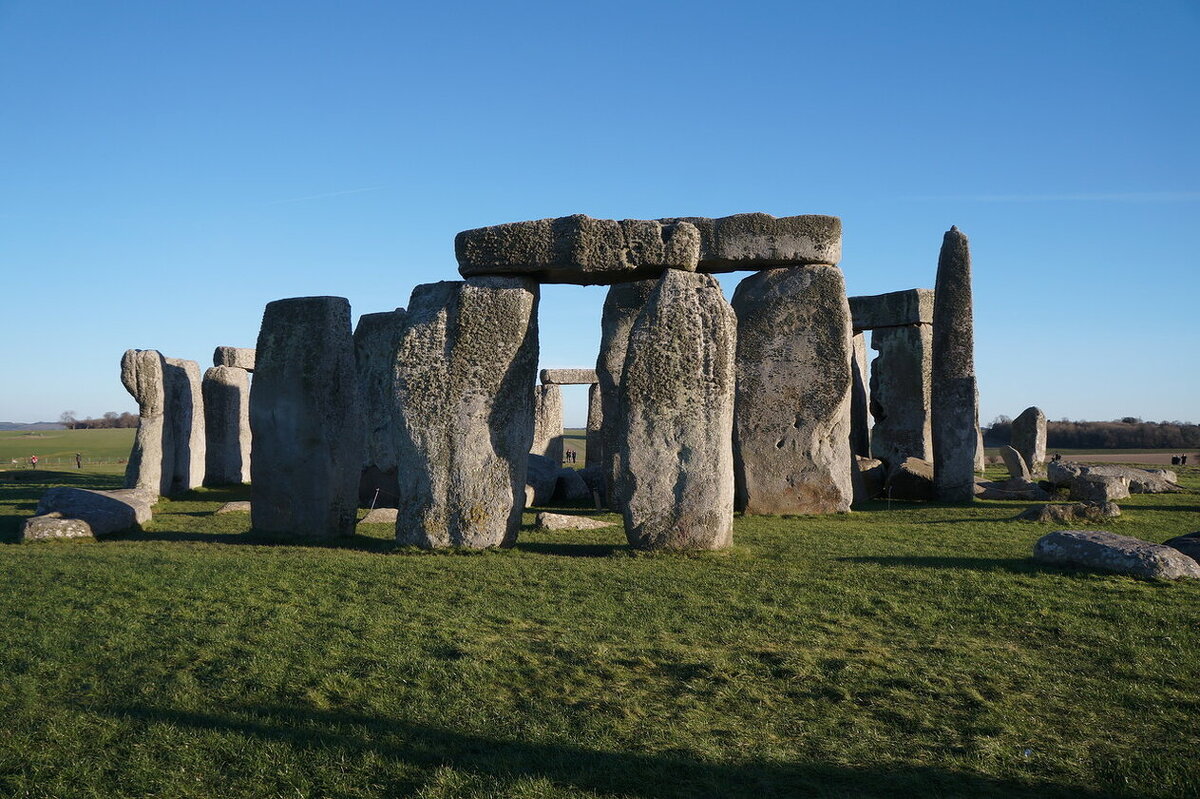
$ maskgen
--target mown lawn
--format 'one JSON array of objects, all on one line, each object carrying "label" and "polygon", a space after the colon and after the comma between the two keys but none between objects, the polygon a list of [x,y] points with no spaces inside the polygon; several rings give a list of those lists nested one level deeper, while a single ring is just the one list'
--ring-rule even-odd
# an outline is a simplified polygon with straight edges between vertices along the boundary
[{"label": "mown lawn", "polygon": [[[639,797],[754,796],[1191,796],[1200,793],[1196,753],[1200,744],[1200,586],[1046,569],[1027,561],[1034,540],[1053,527],[1013,521],[1023,503],[981,502],[967,508],[875,503],[847,517],[738,518],[733,551],[694,556],[632,554],[619,526],[591,533],[545,534],[526,529],[514,550],[473,554],[396,551],[384,526],[334,546],[274,546],[250,533],[248,514],[210,515],[222,501],[247,496],[239,490],[202,491],[159,504],[151,529],[101,541],[0,546],[0,795],[20,797],[402,796]],[[1191,494],[1133,497],[1107,529],[1158,541],[1200,528],[1200,470],[1187,466],[1182,476]],[[118,475],[0,474],[0,540],[11,541],[47,481],[116,484]]]},{"label": "mown lawn", "polygon": [[86,466],[102,463],[114,463],[128,459],[135,434],[134,429],[97,429],[84,430],[0,431],[0,468],[27,468],[31,455],[38,455],[41,469],[75,468],[75,453],[81,453]]}]

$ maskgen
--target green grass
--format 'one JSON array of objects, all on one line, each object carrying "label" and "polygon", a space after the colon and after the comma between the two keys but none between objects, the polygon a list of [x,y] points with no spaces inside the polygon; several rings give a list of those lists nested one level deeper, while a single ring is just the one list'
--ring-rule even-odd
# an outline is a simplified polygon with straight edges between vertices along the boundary
[{"label": "green grass", "polygon": [[[1188,796],[1200,793],[1195,757],[1200,740],[1200,586],[1040,568],[1028,561],[1033,541],[1053,527],[1013,521],[1024,503],[980,502],[967,508],[874,503],[847,517],[738,518],[732,551],[693,556],[632,554],[619,526],[589,533],[547,534],[525,529],[513,550],[472,554],[396,550],[386,525],[331,546],[271,546],[250,532],[248,514],[210,515],[221,502],[247,496],[239,489],[201,491],[159,504],[150,529],[100,541],[0,546],[0,675],[0,796],[279,796],[752,797],[833,796]],[[1156,541],[1200,528],[1200,468],[1179,470],[1190,494],[1132,497],[1107,529]],[[0,539],[10,540],[47,481],[101,484],[118,478],[69,472],[0,474]]]},{"label": "green grass", "polygon": [[31,454],[39,456],[39,468],[74,467],[76,453],[82,454],[86,463],[114,463],[128,459],[136,430],[130,429],[98,429],[89,430],[0,431],[0,468],[15,468],[11,461],[16,460],[19,468],[26,468]]}]

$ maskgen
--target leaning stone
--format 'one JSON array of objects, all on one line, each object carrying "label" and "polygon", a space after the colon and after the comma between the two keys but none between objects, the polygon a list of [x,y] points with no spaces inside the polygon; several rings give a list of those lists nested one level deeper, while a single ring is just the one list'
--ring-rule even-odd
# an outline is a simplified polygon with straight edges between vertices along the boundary
[{"label": "leaning stone", "polygon": [[938,263],[934,303],[931,403],[932,407],[931,423],[933,447],[935,488],[939,499],[948,502],[971,502],[974,495],[976,461],[979,447],[977,386],[974,364],[971,262],[967,237],[955,227],[945,234]]},{"label": "leaning stone", "polygon": [[121,363],[121,381],[139,405],[139,422],[125,474],[125,488],[147,489],[164,495],[170,492],[174,461],[173,439],[168,435],[165,418],[165,362],[159,351],[130,349],[124,353]]},{"label": "leaning stone", "polygon": [[539,377],[542,384],[572,385],[589,385],[598,382],[596,369],[544,369],[540,371]]},{"label": "leaning stone", "polygon": [[713,273],[746,270],[757,270],[808,264],[837,264],[841,257],[842,231],[839,217],[820,215],[807,215],[776,217],[763,213],[745,213],[717,218],[687,217],[658,220],[664,223],[688,222],[696,226],[700,236],[700,251],[697,271]]},{"label": "leaning stone", "polygon": [[1015,478],[1027,481],[1032,479],[1030,471],[1020,452],[1011,446],[1005,445],[999,448],[1001,456],[1011,478]]},{"label": "leaning stone", "polygon": [[247,483],[250,479],[251,440],[249,422],[249,372],[239,367],[213,366],[205,372],[202,382],[206,443],[204,485],[215,486]]},{"label": "leaning stone", "polygon": [[583,530],[600,529],[615,526],[614,523],[591,519],[587,517],[546,512],[538,512],[535,518],[535,526],[539,529],[552,531],[565,530]]},{"label": "leaning stone", "polygon": [[256,350],[252,348],[240,348],[228,346],[219,346],[215,349],[213,358],[214,366],[221,366],[244,369],[248,372],[254,373],[255,368]]},{"label": "leaning stone", "polygon": [[166,433],[173,439],[174,463],[169,493],[176,494],[203,485],[206,459],[206,444],[205,423],[200,368],[195,361],[165,357],[164,380]]},{"label": "leaning stone", "polygon": [[1174,548],[1108,532],[1067,530],[1049,533],[1038,540],[1034,548],[1034,560],[1051,565],[1075,567],[1159,579],[1200,578],[1200,564]]},{"label": "leaning stone", "polygon": [[1200,563],[1200,532],[1195,532],[1175,537],[1163,543],[1165,545],[1177,550],[1193,560]]},{"label": "leaning stone", "polygon": [[884,496],[892,499],[907,500],[932,500],[935,495],[933,477],[935,468],[931,462],[914,458],[908,458],[898,465],[889,470],[884,489]]},{"label": "leaning stone", "polygon": [[251,512],[251,501],[233,501],[222,504],[214,513],[219,515],[222,514],[232,513]]},{"label": "leaning stone", "polygon": [[[619,389],[621,414],[616,426],[621,467],[616,488],[630,545],[645,549],[719,549],[730,545],[732,539],[733,485],[732,431],[735,369],[736,318],[714,277],[669,269],[658,283],[632,327]],[[843,429],[840,440],[848,455],[848,429]],[[848,356],[846,352],[846,389],[848,393]]]},{"label": "leaning stone", "polygon": [[1013,448],[1019,452],[1031,471],[1035,474],[1045,473],[1047,422],[1045,414],[1038,407],[1028,407],[1012,421],[1011,438]]},{"label": "leaning stone", "polygon": [[405,309],[397,308],[392,311],[361,315],[353,333],[355,365],[363,417],[365,440],[364,455],[358,489],[358,504],[368,506],[373,503],[395,505],[399,493],[397,472],[398,468],[394,437],[395,423],[395,363],[400,334],[405,318]]},{"label": "leaning stone", "polygon": [[338,297],[304,297],[273,301],[266,306],[256,349],[259,360],[251,391],[250,416],[253,439],[251,470],[252,525],[257,530],[306,538],[326,538],[353,534],[357,508],[357,493],[363,458],[363,430],[348,301]]},{"label": "leaning stone", "polygon": [[1098,503],[1049,504],[1030,507],[1017,516],[1019,520],[1039,522],[1054,522],[1059,523],[1079,521],[1102,521],[1121,516],[1121,510],[1114,502]]},{"label": "leaning stone", "polygon": [[1125,477],[1086,473],[1074,479],[1070,484],[1069,499],[1088,502],[1106,502],[1129,497],[1129,480]]},{"label": "leaning stone", "polygon": [[92,538],[93,534],[91,528],[87,522],[81,519],[63,517],[60,513],[52,512],[47,514],[29,517],[24,520],[19,534],[19,542],[27,542],[62,539]]},{"label": "leaning stone", "polygon": [[875,421],[871,431],[871,455],[889,464],[899,464],[909,457],[932,461],[931,402],[932,329],[929,324],[874,329],[871,334],[871,347],[879,353],[872,362],[870,372],[870,413]]},{"label": "leaning stone", "polygon": [[386,524],[395,525],[398,517],[398,511],[396,508],[384,507],[378,507],[369,511],[358,523],[361,524]]},{"label": "leaning stone", "polygon": [[734,444],[737,505],[748,514],[817,514],[849,511],[853,498],[850,419],[852,335],[842,273],[834,266],[814,265],[769,270],[748,276],[738,286],[731,304],[737,316],[737,373]]},{"label": "leaning stone", "polygon": [[875,295],[849,297],[849,303],[854,331],[923,324],[928,325],[933,324],[934,290],[918,288]]},{"label": "leaning stone", "polygon": [[563,460],[564,439],[562,401],[561,387],[556,384],[533,385],[534,430],[530,453],[548,457],[556,464],[561,464]]},{"label": "leaning stone", "polygon": [[83,520],[90,526],[93,535],[99,536],[139,527],[152,519],[152,506],[157,499],[157,492],[152,489],[125,489],[110,491],[99,491],[68,487],[56,487],[47,490],[39,500],[36,512],[38,516],[57,513],[66,518]]},{"label": "leaning stone", "polygon": [[552,502],[576,502],[590,499],[591,493],[586,482],[577,470],[564,467],[559,469]]}]

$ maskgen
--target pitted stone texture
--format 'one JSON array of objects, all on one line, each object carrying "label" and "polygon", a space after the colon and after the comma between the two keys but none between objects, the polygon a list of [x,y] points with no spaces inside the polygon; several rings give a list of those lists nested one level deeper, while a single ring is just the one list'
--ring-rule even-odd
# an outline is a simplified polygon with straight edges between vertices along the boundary
[{"label": "pitted stone texture", "polygon": [[551,512],[539,512],[535,518],[535,526],[539,529],[552,531],[565,530],[582,530],[601,529],[614,526],[613,523],[596,520],[583,516],[549,513]]},{"label": "pitted stone texture", "polygon": [[125,488],[143,488],[165,495],[170,493],[175,458],[173,440],[168,431],[165,418],[166,399],[164,374],[166,366],[162,355],[156,350],[130,350],[124,353],[121,363],[121,380],[126,389],[139,404],[139,423],[125,473]]},{"label": "pitted stone texture", "polygon": [[974,496],[976,460],[979,453],[978,406],[977,385],[974,364],[971,264],[967,237],[955,227],[945,234],[938,263],[934,303],[931,401],[932,411],[931,423],[933,447],[935,487],[938,499],[948,502],[970,503]]},{"label": "pitted stone texture", "polygon": [[865,295],[848,298],[854,331],[922,324],[928,325],[933,323],[934,290],[918,288],[875,295]]},{"label": "pitted stone texture", "polygon": [[763,213],[746,213],[718,218],[684,217],[659,220],[664,223],[688,222],[696,226],[700,235],[700,256],[697,271],[713,273],[746,270],[757,270],[805,264],[837,264],[841,256],[842,221],[837,217],[822,215],[805,215],[776,217]]},{"label": "pitted stone texture", "polygon": [[251,441],[249,421],[249,372],[239,367],[215,366],[206,370],[202,383],[205,419],[206,451],[205,485],[214,486],[247,483],[250,479],[250,461]]},{"label": "pitted stone texture", "polygon": [[253,374],[255,368],[256,349],[251,348],[242,348],[227,346],[219,346],[215,349],[213,358],[214,366],[223,366],[243,369]]},{"label": "pitted stone texture", "polygon": [[1033,474],[1045,474],[1047,423],[1046,415],[1038,407],[1029,407],[1013,420],[1011,430],[1011,445],[1019,452]]},{"label": "pitted stone texture", "polygon": [[1108,532],[1098,531],[1067,530],[1049,533],[1038,540],[1034,549],[1034,560],[1043,563],[1160,579],[1200,578],[1200,564],[1174,548]]},{"label": "pitted stone texture", "polygon": [[[1079,521],[1103,521],[1121,516],[1120,508],[1114,502],[1096,503],[1080,503],[1070,504],[1048,504],[1031,507],[1017,516],[1019,520],[1039,522],[1055,522],[1059,523]],[[1169,540],[1165,545],[1172,545]]]},{"label": "pitted stone texture", "polygon": [[54,512],[48,514],[29,517],[24,520],[19,535],[19,542],[28,542],[50,540],[85,538],[92,538],[93,534],[89,524],[82,519],[66,518],[60,513]]},{"label": "pitted stone texture", "polygon": [[1083,474],[1113,477],[1125,479],[1128,483],[1130,494],[1176,493],[1183,490],[1177,483],[1177,475],[1169,470],[1145,470],[1134,467],[1115,464],[1103,464],[1084,467]]},{"label": "pitted stone texture", "polygon": [[152,519],[152,505],[157,499],[157,492],[152,489],[126,489],[111,491],[98,491],[67,487],[55,487],[47,490],[39,500],[36,513],[42,515],[57,513],[66,518],[83,520],[88,524],[93,534],[99,536],[137,527]]},{"label": "pitted stone texture", "polygon": [[363,463],[358,492],[359,504],[381,504],[394,505],[398,497],[397,462],[394,433],[395,421],[395,364],[400,335],[405,317],[405,310],[398,307],[395,311],[365,314],[360,317],[353,336],[356,372],[363,417],[365,442]]},{"label": "pitted stone texture", "polygon": [[533,454],[542,455],[550,459],[557,465],[562,463],[564,446],[563,429],[562,395],[560,386],[555,384],[534,385],[534,427],[533,440],[530,451]]},{"label": "pitted stone texture", "polygon": [[250,397],[250,421],[253,434],[251,468],[252,525],[257,530],[305,538],[326,538],[353,534],[357,508],[357,493],[363,458],[363,427],[348,301],[338,297],[304,297],[273,301],[266,306],[256,348],[258,361]]},{"label": "pitted stone texture", "polygon": [[630,332],[637,317],[657,284],[653,279],[615,285],[609,288],[603,307],[601,337],[596,370],[601,393],[603,427],[600,439],[602,447],[601,460],[605,470],[607,494],[606,501],[610,509],[619,512],[615,490],[617,473],[622,468],[617,437],[617,423],[622,414],[618,390],[626,357]]},{"label": "pitted stone texture", "polygon": [[1032,477],[1029,469],[1021,453],[1011,446],[1004,446],[1000,447],[1000,454],[1011,478],[1017,478],[1028,482]]},{"label": "pitted stone texture", "polygon": [[586,385],[595,384],[598,380],[595,369],[576,368],[572,369],[544,369],[540,371],[540,383],[545,384],[570,385]]},{"label": "pitted stone texture", "polygon": [[851,414],[851,450],[857,457],[870,457],[870,431],[869,360],[867,355],[864,335],[860,332],[852,336],[852,375]]},{"label": "pitted stone texture", "polygon": [[463,276],[502,275],[528,277],[544,283],[605,284],[657,276],[667,267],[695,270],[700,252],[700,234],[693,225],[686,223],[663,223],[651,220],[606,220],[574,215],[560,218],[510,223],[464,231],[456,235],[455,246],[460,272]]},{"label": "pitted stone texture", "polygon": [[585,467],[598,467],[602,465],[603,461],[602,455],[603,451],[603,402],[601,389],[598,382],[591,385],[588,392],[588,407],[586,433]]},{"label": "pitted stone texture", "polygon": [[1052,461],[1047,462],[1047,479],[1052,485],[1061,486],[1069,485],[1074,479],[1085,472],[1087,467],[1068,461]]},{"label": "pitted stone texture", "polygon": [[1090,502],[1106,502],[1130,497],[1129,478],[1121,476],[1085,473],[1072,480],[1070,486],[1069,499]]},{"label": "pitted stone texture", "polygon": [[738,286],[732,302],[737,316],[737,376],[734,445],[737,505],[748,514],[817,514],[849,511],[853,496],[850,426],[852,333],[842,274],[835,266],[811,265],[769,270],[746,277]]},{"label": "pitted stone texture", "polygon": [[871,455],[891,465],[898,464],[911,457],[926,460],[933,460],[931,414],[932,327],[927,324],[875,329],[871,334],[871,346],[879,353],[871,365],[870,390],[870,409],[875,422],[871,432]]},{"label": "pitted stone texture", "polygon": [[397,542],[429,548],[454,546],[472,548],[512,545],[520,527],[527,472],[534,422],[533,393],[538,353],[537,334],[538,285],[532,281],[514,278],[474,278],[467,281],[419,285],[413,291],[397,357],[397,449],[399,465],[400,492]]},{"label": "pitted stone texture", "polygon": [[[734,400],[736,320],[714,277],[669,269],[654,288],[632,327],[619,387],[621,411],[616,424],[620,467],[616,489],[630,545],[645,549],[719,549],[730,545],[732,538],[733,486],[731,438]],[[847,447],[848,430],[842,430],[842,446]]]},{"label": "pitted stone texture", "polygon": [[203,485],[206,459],[206,444],[205,423],[200,368],[195,361],[165,357],[164,379],[166,409],[165,414],[167,433],[173,440],[174,457],[170,493],[175,494]]}]

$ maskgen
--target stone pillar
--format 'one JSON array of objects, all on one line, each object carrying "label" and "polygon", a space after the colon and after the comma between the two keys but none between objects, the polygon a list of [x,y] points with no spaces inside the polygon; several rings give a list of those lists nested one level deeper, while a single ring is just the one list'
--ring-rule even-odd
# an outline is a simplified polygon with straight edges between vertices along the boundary
[{"label": "stone pillar", "polygon": [[256,370],[250,396],[250,422],[253,435],[251,467],[252,524],[256,530],[296,537],[326,538],[353,534],[357,507],[356,497],[363,458],[363,429],[348,300],[337,297],[304,297],[273,301],[266,306],[257,345]]},{"label": "stone pillar", "polygon": [[871,335],[871,347],[879,353],[872,364],[870,382],[870,408],[875,421],[871,435],[871,455],[896,467],[909,457],[931,461],[933,452],[930,408],[933,330],[930,325],[918,324],[874,329]]},{"label": "stone pillar", "polygon": [[1033,474],[1045,474],[1046,470],[1045,461],[1046,455],[1047,417],[1040,408],[1034,406],[1026,409],[1012,422],[1011,433],[1012,446],[1018,451]]},{"label": "stone pillar", "polygon": [[366,507],[396,507],[399,494],[394,436],[395,384],[395,359],[405,315],[403,307],[393,311],[361,315],[353,335],[356,371],[363,418],[365,438],[362,469],[358,490],[358,503]]},{"label": "stone pillar", "polygon": [[125,474],[125,487],[143,489],[162,495],[169,493],[174,462],[174,454],[170,438],[166,435],[164,359],[158,351],[129,349],[124,353],[121,363],[121,380],[126,389],[138,403],[139,422]]},{"label": "stone pillar", "polygon": [[201,486],[204,482],[206,439],[200,368],[195,361],[165,357],[164,378],[167,434],[173,439],[174,461],[169,493],[175,494]]},{"label": "stone pillar", "polygon": [[217,346],[214,351],[213,361],[215,366],[224,366],[240,368],[252,374],[255,370],[256,351],[252,348],[240,348],[229,346]]},{"label": "stone pillar", "polygon": [[542,455],[553,460],[556,466],[562,466],[564,450],[563,432],[563,416],[561,386],[557,384],[534,385],[534,427],[533,442],[530,450],[532,454]]},{"label": "stone pillar", "polygon": [[[618,473],[616,491],[630,545],[646,549],[719,549],[730,545],[732,538],[733,486],[731,437],[733,416],[736,320],[714,277],[668,268],[650,294],[630,330],[626,356],[619,382],[619,416],[616,423]],[[848,439],[848,429],[842,431],[843,447]]]},{"label": "stone pillar", "polygon": [[870,457],[870,401],[868,369],[869,364],[864,336],[861,331],[853,333],[852,344],[852,383],[851,406],[851,450],[854,456]]},{"label": "stone pillar", "polygon": [[597,467],[603,464],[603,445],[602,441],[603,419],[603,401],[599,383],[594,383],[589,386],[586,437],[585,467]]},{"label": "stone pillar", "polygon": [[601,457],[606,480],[608,506],[615,511],[619,511],[615,489],[617,474],[621,467],[617,435],[617,424],[622,415],[618,389],[625,362],[630,332],[635,320],[658,283],[657,279],[614,284],[608,291],[603,308],[601,339],[596,368],[597,379],[601,395]]},{"label": "stone pillar", "polygon": [[429,548],[454,546],[479,548],[514,544],[524,508],[526,474],[534,427],[533,391],[538,355],[537,330],[538,284],[529,279],[483,276],[463,281],[418,285],[412,293],[396,359],[397,450],[401,496],[396,529],[398,542]]},{"label": "stone pillar", "polygon": [[931,400],[935,493],[940,501],[968,503],[974,499],[974,478],[978,444],[977,386],[973,358],[973,316],[970,255],[967,237],[955,227],[945,234],[939,259],[935,286]]},{"label": "stone pillar", "polygon": [[850,441],[852,330],[842,274],[836,266],[812,265],[773,269],[750,275],[739,284],[732,303],[738,319],[737,344],[737,397],[734,443],[738,504],[747,514],[826,513],[849,511],[853,496]]},{"label": "stone pillar", "polygon": [[224,366],[214,366],[205,372],[202,383],[206,441],[204,485],[211,486],[243,484],[250,481],[250,456],[251,444],[249,420],[249,374],[246,369]]}]

